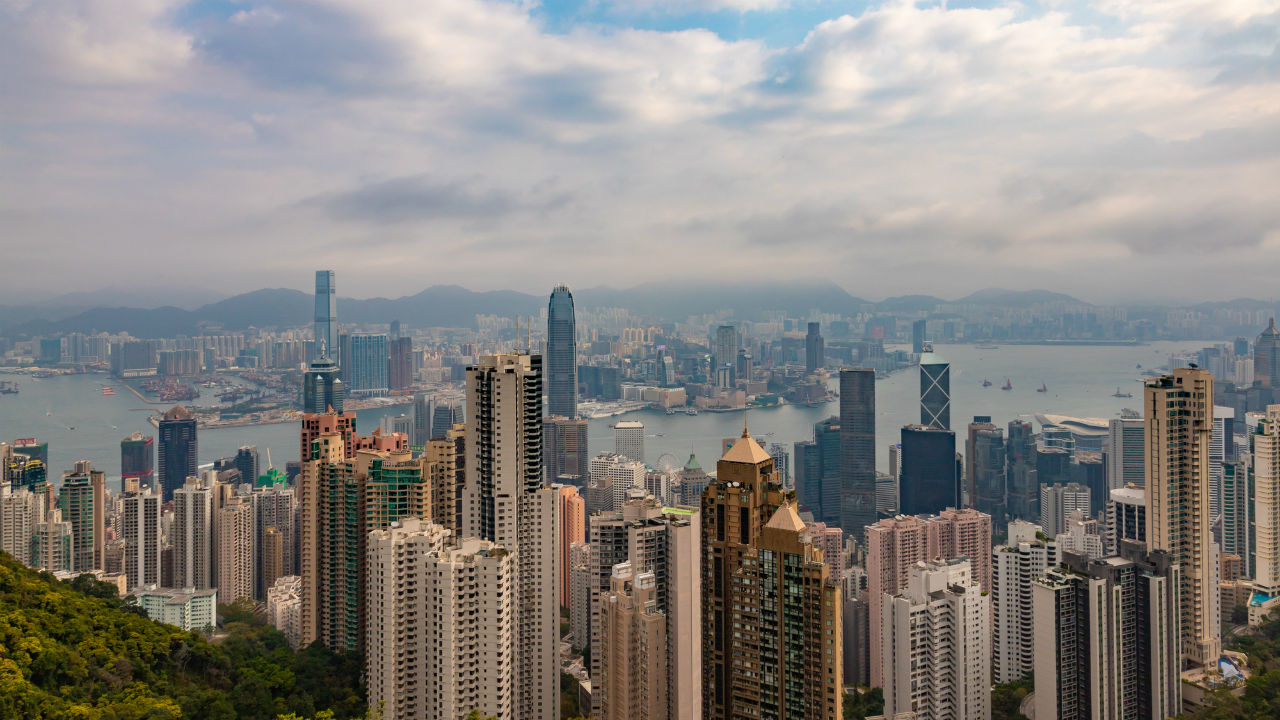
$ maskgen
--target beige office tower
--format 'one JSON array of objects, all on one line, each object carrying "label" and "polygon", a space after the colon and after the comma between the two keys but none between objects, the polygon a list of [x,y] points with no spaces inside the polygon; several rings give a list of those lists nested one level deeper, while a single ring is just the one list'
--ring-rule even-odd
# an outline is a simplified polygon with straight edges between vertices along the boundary
[{"label": "beige office tower", "polygon": [[525,354],[484,355],[466,373],[467,406],[465,436],[465,480],[461,523],[463,537],[476,537],[515,550],[517,579],[516,616],[516,697],[513,717],[517,720],[555,720],[559,717],[558,600],[560,585],[559,550],[556,540],[559,531],[558,490],[543,487],[542,445],[543,369],[541,356]]},{"label": "beige office tower", "polygon": [[0,483],[0,549],[10,554],[16,560],[24,565],[32,565],[32,539],[35,534],[36,525],[43,520],[44,513],[41,508],[44,495],[30,492],[27,488],[12,489],[8,483]]},{"label": "beige office tower", "polygon": [[419,718],[459,719],[474,709],[484,717],[521,718],[515,710],[517,702],[517,607],[509,600],[517,594],[516,557],[490,541],[470,537],[449,545],[449,530],[433,523],[407,518],[370,533],[367,548],[367,678],[370,708],[389,720],[415,720]]},{"label": "beige office tower", "polygon": [[[907,587],[911,570],[920,561],[935,559],[970,558],[970,574],[985,592],[990,589],[990,546],[991,516],[971,509],[955,510],[949,509],[936,516],[924,518],[902,515],[882,520],[866,528],[868,601],[869,615],[873,622],[881,616],[881,608],[885,595],[895,595]],[[872,630],[869,634],[869,658],[871,687],[882,686],[882,635]]]},{"label": "beige office tower", "polygon": [[656,598],[656,578],[650,571],[634,575],[630,563],[620,563],[613,568],[609,591],[601,596],[602,614],[601,678],[599,687],[593,686],[593,691],[601,694],[601,719],[606,720],[654,720],[671,717],[668,713],[667,643],[666,622]]},{"label": "beige office tower", "polygon": [[882,669],[885,717],[894,717],[896,713],[913,712],[924,718],[952,718],[956,720],[987,720],[991,717],[990,598],[973,578],[967,559],[921,562],[912,566],[905,590],[886,599],[878,619],[883,648]]},{"label": "beige office tower", "polygon": [[149,487],[141,492],[125,492],[121,499],[119,538],[124,541],[123,569],[130,590],[151,585],[159,585],[161,581],[161,495]]},{"label": "beige office tower", "polygon": [[1254,585],[1257,591],[1270,596],[1280,595],[1280,405],[1269,405],[1267,411],[1266,418],[1260,421],[1252,437],[1253,445],[1254,487],[1255,570]]},{"label": "beige office tower", "polygon": [[561,571],[561,586],[559,592],[559,604],[563,607],[571,607],[571,548],[574,543],[586,542],[586,532],[585,500],[579,495],[576,487],[569,485],[557,485],[559,492],[561,526],[559,530],[558,542]]},{"label": "beige office tower", "polygon": [[173,519],[168,542],[173,549],[173,588],[211,589],[215,578],[212,573],[213,551],[213,488],[204,480],[194,476],[188,478],[182,487],[175,489],[173,496]]},{"label": "beige office tower", "polygon": [[1217,574],[1209,513],[1210,444],[1213,422],[1214,391],[1212,374],[1203,369],[1180,368],[1165,376],[1148,380],[1144,387],[1147,515],[1147,541],[1149,549],[1167,551],[1180,567],[1181,650],[1183,662],[1203,666],[1213,666],[1221,652]]},{"label": "beige office tower", "polygon": [[[701,543],[700,511],[686,507],[665,508],[640,490],[633,489],[632,499],[625,503],[621,511],[598,513],[592,517],[590,537],[588,608],[593,649],[605,647],[609,639],[603,628],[603,596],[609,592],[613,567],[621,563],[629,563],[633,573],[653,573],[656,582],[655,599],[667,622],[668,678],[671,686],[666,690],[672,718],[696,718],[700,714],[702,665],[701,624]],[[601,656],[593,651],[591,672],[594,683],[610,681],[601,665]],[[602,712],[598,696],[592,695],[596,713]]]},{"label": "beige office tower", "polygon": [[253,509],[248,499],[241,496],[232,496],[222,508],[216,511],[216,520],[218,529],[217,564],[217,585],[219,602],[230,604],[242,599],[253,601],[254,595],[254,518]]}]

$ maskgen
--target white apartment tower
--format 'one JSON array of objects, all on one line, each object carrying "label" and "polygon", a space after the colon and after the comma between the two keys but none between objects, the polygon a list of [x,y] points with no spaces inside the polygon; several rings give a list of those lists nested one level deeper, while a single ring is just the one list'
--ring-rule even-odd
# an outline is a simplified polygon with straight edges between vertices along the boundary
[{"label": "white apartment tower", "polygon": [[0,549],[8,553],[23,565],[33,565],[32,540],[35,534],[37,524],[43,520],[44,495],[33,493],[25,488],[12,489],[8,483],[0,483]]},{"label": "white apartment tower", "polygon": [[368,576],[367,591],[367,667],[370,708],[380,708],[386,720],[432,719],[454,720],[477,708],[483,716],[517,717],[516,657],[517,617],[517,572],[515,555],[491,542],[470,537],[449,545],[450,531],[439,525],[409,517],[370,534],[367,549]]},{"label": "white apartment tower", "polygon": [[161,580],[161,506],[162,496],[149,487],[141,492],[125,492],[121,498],[120,535],[125,542],[124,569],[129,590],[152,585],[158,585]]},{"label": "white apartment tower", "polygon": [[1259,591],[1272,596],[1280,594],[1280,405],[1270,405],[1267,409],[1267,417],[1258,423],[1256,432],[1253,436],[1254,492],[1254,547],[1255,561],[1254,584]]},{"label": "white apartment tower", "polygon": [[[592,511],[606,510],[620,511],[628,499],[629,492],[633,489],[645,490],[645,465],[639,461],[618,453],[602,453],[590,459],[588,464],[590,481],[593,487],[609,487],[609,507],[592,507]],[[587,493],[598,501],[605,496],[598,494],[594,495]]]},{"label": "white apartment tower", "polygon": [[254,564],[255,548],[253,508],[248,499],[241,496],[234,496],[216,512],[218,545],[216,549],[217,563],[217,581],[218,595],[222,602],[231,603],[241,599],[254,600]]},{"label": "white apartment tower", "polygon": [[543,487],[542,439],[543,367],[541,356],[520,353],[483,356],[467,372],[466,472],[461,523],[464,537],[491,541],[516,555],[515,661],[516,665],[514,720],[555,720],[559,717],[558,604],[560,561],[557,539],[559,527],[558,489]]},{"label": "white apartment tower", "polygon": [[199,477],[188,477],[183,487],[175,489],[173,497],[173,517],[169,541],[173,551],[173,586],[177,588],[193,588],[200,590],[212,588],[215,579],[212,574],[213,494],[213,487]]},{"label": "white apartment tower", "polygon": [[994,637],[993,643],[994,681],[998,683],[1014,682],[1030,675],[1033,669],[1033,623],[1031,613],[1032,583],[1057,563],[1058,553],[1054,541],[1044,536],[1039,526],[1020,520],[1014,520],[1008,526],[1008,544],[996,547],[993,553],[993,576],[992,593]]},{"label": "white apartment tower", "polygon": [[885,717],[894,717],[897,713],[914,712],[922,718],[951,718],[955,720],[989,720],[991,713],[990,687],[991,610],[990,599],[972,577],[968,560],[922,562],[913,567],[905,591],[885,598],[880,619],[883,652],[882,669]]}]

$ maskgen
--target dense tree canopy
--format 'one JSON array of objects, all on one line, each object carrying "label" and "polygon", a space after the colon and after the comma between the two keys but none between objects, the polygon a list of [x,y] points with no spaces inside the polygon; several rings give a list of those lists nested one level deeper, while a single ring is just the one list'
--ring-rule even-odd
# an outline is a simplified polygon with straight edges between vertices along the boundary
[{"label": "dense tree canopy", "polygon": [[0,717],[93,720],[166,720],[170,718],[221,720],[269,719],[293,713],[307,718],[329,709],[337,720],[364,715],[365,707],[359,658],[333,654],[317,644],[297,653],[289,648],[282,634],[257,620],[244,608],[228,608],[222,633],[214,640],[153,621],[123,603],[89,575],[63,584],[47,573],[36,573],[0,552]]}]

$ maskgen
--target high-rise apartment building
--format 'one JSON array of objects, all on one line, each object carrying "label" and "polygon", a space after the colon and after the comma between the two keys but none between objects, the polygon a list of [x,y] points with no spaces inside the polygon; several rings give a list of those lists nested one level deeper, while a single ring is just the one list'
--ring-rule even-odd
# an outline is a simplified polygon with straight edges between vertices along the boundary
[{"label": "high-rise apartment building", "polygon": [[601,695],[601,717],[605,720],[629,720],[641,718],[668,718],[668,677],[666,621],[656,599],[656,579],[652,572],[633,573],[630,563],[623,562],[613,567],[609,591],[601,596],[601,684],[592,686]]},{"label": "high-rise apartment building", "polygon": [[173,516],[169,534],[169,543],[173,551],[173,588],[210,589],[214,584],[213,561],[214,488],[207,479],[193,476],[173,492]]},{"label": "high-rise apartment building", "polygon": [[713,366],[711,374],[712,381],[722,386],[731,386],[737,379],[735,370],[738,355],[739,339],[737,327],[732,325],[722,325],[717,328],[712,353]]},{"label": "high-rise apartment building", "polygon": [[370,708],[378,709],[387,720],[419,718],[461,718],[474,708],[486,716],[517,718],[517,669],[518,604],[511,600],[519,594],[515,554],[491,541],[469,538],[450,543],[450,531],[436,524],[408,517],[370,535],[367,556],[368,576],[367,671]]},{"label": "high-rise apartment building", "polygon": [[126,492],[122,495],[119,534],[125,545],[123,568],[129,590],[150,585],[159,585],[161,581],[161,497],[153,488],[148,487],[143,490]]},{"label": "high-rise apartment building", "polygon": [[1266,418],[1258,422],[1256,432],[1251,436],[1253,447],[1254,490],[1253,497],[1253,551],[1254,561],[1253,576],[1256,590],[1270,596],[1280,595],[1280,405],[1269,405]]},{"label": "high-rise apartment building", "polygon": [[876,521],[875,500],[876,481],[875,460],[875,371],[867,368],[848,368],[840,370],[840,421],[839,434],[841,490],[839,527],[858,542],[862,541],[865,528]]},{"label": "high-rise apartment building", "polygon": [[565,572],[570,576],[570,601],[569,610],[572,647],[578,651],[584,650],[591,641],[591,609],[597,585],[591,558],[591,546],[587,543],[583,542],[570,545],[570,561]]},{"label": "high-rise apartment building", "polygon": [[611,453],[601,453],[589,461],[589,471],[590,483],[587,489],[587,511],[590,515],[602,510],[613,511],[620,510],[627,501],[631,490],[635,489],[644,490],[646,471],[642,462],[622,455]]},{"label": "high-rise apartment building", "polygon": [[570,607],[571,597],[570,583],[571,551],[573,544],[586,542],[586,504],[584,498],[580,496],[576,487],[567,485],[557,485],[559,504],[560,529],[557,535],[558,551],[560,558],[561,575],[559,593],[559,605],[566,608]]},{"label": "high-rise apartment building", "polygon": [[1107,480],[1109,488],[1114,489],[1132,485],[1140,488],[1145,481],[1144,420],[1140,417],[1122,417],[1110,419],[1109,424],[1107,447]]},{"label": "high-rise apartment building", "polygon": [[820,331],[820,322],[809,322],[807,326],[807,333],[805,339],[805,349],[806,371],[811,373],[825,366],[825,343]]},{"label": "high-rise apartment building", "polygon": [[1003,526],[1007,512],[1006,497],[1006,481],[1007,463],[1005,441],[1003,430],[992,423],[990,417],[978,415],[968,427],[965,456],[968,505],[991,516],[998,527]]},{"label": "high-rise apartment building", "polygon": [[160,487],[163,493],[164,503],[173,500],[175,491],[183,486],[188,478],[197,475],[197,458],[198,454],[197,433],[197,420],[191,412],[182,406],[175,406],[163,415],[158,424],[158,472]]},{"label": "high-rise apartment building", "polygon": [[546,370],[547,378],[548,415],[576,419],[577,379],[577,360],[576,327],[573,298],[568,285],[555,286],[551,294],[548,305]]},{"label": "high-rise apartment building", "polygon": [[1118,553],[1120,540],[1131,540],[1145,544],[1147,524],[1145,491],[1142,487],[1126,486],[1111,491],[1106,514],[1107,526],[1104,531],[1104,540],[1106,552],[1113,555]]},{"label": "high-rise apartment building", "polygon": [[72,571],[72,527],[70,522],[63,521],[61,509],[51,509],[44,520],[36,524],[35,534],[32,540],[32,563],[37,569],[49,572]]},{"label": "high-rise apartment building", "polygon": [[919,366],[920,374],[920,425],[950,431],[950,382],[949,363],[929,349],[921,356]]},{"label": "high-rise apartment building", "polygon": [[1040,525],[1046,534],[1052,537],[1066,531],[1067,519],[1072,512],[1080,511],[1084,517],[1092,517],[1090,489],[1077,483],[1042,485],[1040,495]]},{"label": "high-rise apartment building", "polygon": [[1072,553],[1064,553],[1065,568],[1048,570],[1045,577],[1033,582],[1035,713],[1036,720],[1081,720],[1104,718],[1162,719],[1177,716],[1181,710],[1179,635],[1179,569],[1168,554],[1158,550],[1144,555],[1142,545],[1123,543],[1122,556],[1093,561]]},{"label": "high-rise apartment building", "polygon": [[90,461],[77,461],[73,472],[64,473],[59,494],[58,505],[64,520],[72,526],[72,543],[71,570],[80,573],[103,569],[103,555],[105,546],[106,506],[105,473],[93,469]]},{"label": "high-rise apartment building", "polygon": [[921,425],[908,425],[901,430],[902,463],[899,483],[900,495],[899,511],[905,514],[932,514],[949,507],[957,507],[961,505],[954,432]]},{"label": "high-rise apartment building", "polygon": [[46,513],[47,494],[30,492],[26,487],[12,488],[6,483],[0,483],[0,549],[7,553],[23,565],[33,565],[32,542],[38,524],[43,521]]},{"label": "high-rise apartment building", "polygon": [[564,482],[585,487],[588,476],[588,445],[587,441],[588,423],[586,419],[572,419],[561,417],[550,417],[545,420],[543,430],[544,448],[545,478],[547,483]]},{"label": "high-rise apartment building", "polygon": [[316,270],[316,276],[314,302],[314,345],[312,357],[313,362],[326,354],[337,365],[344,359],[339,356],[337,317],[335,272],[331,270]]},{"label": "high-rise apartment building", "polygon": [[121,441],[121,467],[122,487],[127,490],[140,488],[146,486],[153,486],[155,482],[155,454],[156,450],[153,437],[145,436],[140,433],[134,433]]},{"label": "high-rise apartment building", "polygon": [[1031,521],[1039,521],[1039,480],[1036,468],[1036,440],[1031,421],[1019,419],[1009,422],[1006,447],[1007,471],[1006,475],[1008,508],[1011,517]]},{"label": "high-rise apartment building", "polygon": [[994,569],[991,594],[993,610],[993,643],[994,683],[1015,682],[1029,676],[1035,666],[1033,649],[1035,625],[1032,613],[1032,584],[1058,563],[1058,552],[1054,540],[1044,535],[1039,526],[1020,520],[1009,523],[1007,544],[996,547],[992,553]]},{"label": "high-rise apartment building", "polygon": [[[949,509],[932,518],[901,515],[881,520],[866,531],[867,599],[870,618],[880,618],[884,596],[896,594],[906,587],[910,568],[920,561],[939,558],[948,559],[963,557],[970,560],[970,574],[986,592],[990,589],[991,565],[991,517],[971,509]],[[881,685],[882,638],[878,632],[869,633],[870,680],[873,687]]]},{"label": "high-rise apartment building", "polygon": [[465,537],[477,537],[517,550],[516,718],[552,720],[559,714],[557,637],[558,627],[559,554],[555,537],[559,527],[557,489],[542,487],[543,366],[541,356],[524,354],[482,355],[476,365],[467,369],[466,479],[462,523]]},{"label": "high-rise apartment building", "polygon": [[1243,572],[1248,577],[1255,577],[1255,510],[1256,502],[1253,478],[1249,475],[1248,462],[1239,459],[1224,464],[1222,478],[1221,555],[1237,555],[1244,564]]},{"label": "high-rise apartment building", "polygon": [[1180,368],[1165,376],[1148,380],[1144,387],[1147,511],[1147,547],[1168,552],[1180,568],[1181,649],[1183,661],[1206,667],[1216,663],[1221,650],[1217,574],[1209,508],[1209,447],[1213,420],[1214,394],[1213,377],[1206,369]]},{"label": "high-rise apartment building", "polygon": [[914,713],[916,717],[964,720],[985,720],[991,717],[991,613],[990,598],[973,577],[967,559],[952,559],[917,563],[910,568],[907,586],[902,592],[885,598],[879,623],[883,653],[881,664],[886,717],[897,717],[899,713]]},{"label": "high-rise apartment building", "polygon": [[255,559],[254,510],[248,498],[237,495],[231,498],[215,512],[218,542],[215,551],[217,558],[217,570],[216,585],[221,602],[232,603],[241,599],[252,601],[254,597]]},{"label": "high-rise apartment building", "polygon": [[615,453],[633,460],[645,463],[645,429],[643,423],[638,421],[619,421],[614,427]]},{"label": "high-rise apartment building", "polygon": [[736,717],[737,702],[733,693],[734,677],[733,613],[735,604],[734,577],[743,564],[743,557],[758,544],[760,531],[782,504],[784,497],[772,457],[752,439],[744,428],[743,436],[718,462],[716,480],[705,488],[702,498],[702,563],[704,568],[702,590],[703,720],[718,720]]},{"label": "high-rise apartment building", "polygon": [[[297,531],[296,517],[298,506],[295,489],[285,484],[270,484],[254,488],[250,498],[253,511],[254,535],[254,597],[260,600],[265,599],[267,591],[278,577],[296,574],[297,561],[296,541]],[[268,535],[274,529],[275,539],[268,543]]]}]

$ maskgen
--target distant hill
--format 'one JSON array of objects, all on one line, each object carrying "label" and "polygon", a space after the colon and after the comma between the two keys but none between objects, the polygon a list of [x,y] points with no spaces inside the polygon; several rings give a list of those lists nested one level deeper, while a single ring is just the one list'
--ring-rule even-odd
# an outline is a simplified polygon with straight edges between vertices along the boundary
[{"label": "distant hill", "polygon": [[332,709],[338,718],[363,717],[366,707],[359,679],[362,668],[358,657],[332,654],[317,643],[299,652],[292,651],[280,632],[253,619],[252,611],[234,607],[223,611],[225,637],[214,643],[197,634],[152,621],[114,597],[115,589],[86,575],[69,584],[22,566],[6,553],[0,555],[0,718],[195,719],[231,718],[269,720],[287,712],[313,716],[317,710]]},{"label": "distant hill", "polygon": [[990,288],[976,292],[952,302],[956,304],[990,305],[997,306],[1021,306],[1044,303],[1060,302],[1082,304],[1090,304],[1069,295],[1043,290],[1014,291],[1003,289]]},{"label": "distant hill", "polygon": [[876,304],[878,311],[885,312],[927,312],[948,301],[933,296],[925,295],[906,295],[888,298]]},{"label": "distant hill", "polygon": [[584,308],[617,307],[625,308],[638,315],[664,319],[682,319],[690,315],[714,313],[723,309],[732,310],[736,319],[758,319],[765,311],[780,310],[792,316],[806,317],[810,310],[851,314],[873,304],[847,292],[834,283],[826,282],[803,283],[715,284],[660,282],[644,284],[627,289],[591,288],[574,291],[575,306]]}]

